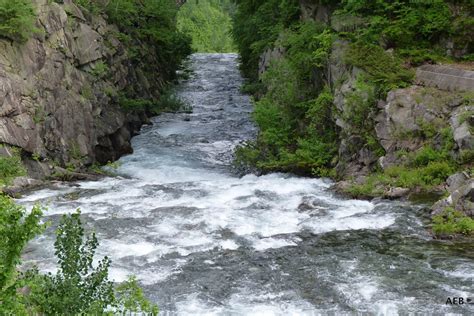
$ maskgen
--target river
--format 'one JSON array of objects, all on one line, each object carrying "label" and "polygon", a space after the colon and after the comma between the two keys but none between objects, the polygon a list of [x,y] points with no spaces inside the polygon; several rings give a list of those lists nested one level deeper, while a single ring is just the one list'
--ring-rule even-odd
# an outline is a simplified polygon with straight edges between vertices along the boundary
[{"label": "river", "polygon": [[250,119],[252,108],[249,97],[239,93],[243,81],[238,70],[238,56],[233,54],[195,54],[190,59],[191,77],[180,84],[178,94],[193,106],[193,113],[163,114],[153,119],[153,125],[143,127],[142,133],[133,139],[134,154],[121,158],[116,177],[107,177],[95,182],[64,183],[30,193],[18,201],[28,207],[37,202],[47,206],[45,218],[53,223],[45,234],[31,242],[24,256],[25,263],[36,263],[41,271],[55,271],[54,230],[61,214],[80,208],[86,229],[96,231],[100,242],[99,255],[108,255],[113,260],[109,275],[116,281],[124,281],[129,274],[136,275],[148,297],[159,305],[161,312],[182,315],[301,315],[362,313],[388,315],[416,313],[437,314],[474,314],[474,305],[445,305],[448,297],[474,297],[474,245],[433,240],[426,229],[426,213],[421,206],[384,200],[366,201],[345,199],[330,191],[331,181],[276,173],[262,176],[248,175],[240,178],[231,171],[232,149],[241,141],[255,136],[256,131]]}]

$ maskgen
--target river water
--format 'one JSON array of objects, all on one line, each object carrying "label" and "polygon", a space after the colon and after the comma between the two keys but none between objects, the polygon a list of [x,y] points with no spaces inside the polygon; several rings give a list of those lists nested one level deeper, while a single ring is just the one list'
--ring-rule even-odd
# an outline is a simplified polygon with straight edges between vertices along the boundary
[{"label": "river water", "polygon": [[46,234],[31,242],[24,256],[26,263],[36,263],[41,271],[56,271],[53,244],[55,227],[61,214],[80,208],[87,230],[96,230],[100,243],[98,255],[109,255],[113,261],[109,276],[117,281],[124,281],[129,274],[136,275],[149,298],[158,304],[162,312],[171,312],[181,315],[281,315],[352,314],[357,312],[370,314],[391,315],[415,313],[436,314],[474,314],[474,305],[451,306],[445,304],[448,297],[474,297],[474,244],[433,241],[425,228],[422,207],[399,202],[349,200],[333,194],[330,180],[305,178],[282,174],[236,176],[230,169],[233,147],[241,141],[254,137],[256,132],[250,118],[252,108],[249,98],[238,91],[243,81],[238,72],[237,54],[197,54],[192,56],[190,66],[193,71],[191,77],[179,86],[179,95],[194,107],[193,114],[164,114],[153,119],[153,125],[144,127],[141,134],[133,139],[134,154],[121,158],[116,177],[106,177],[100,181],[63,184],[31,193],[18,201],[31,207],[36,201],[48,206],[45,218],[53,223]]}]

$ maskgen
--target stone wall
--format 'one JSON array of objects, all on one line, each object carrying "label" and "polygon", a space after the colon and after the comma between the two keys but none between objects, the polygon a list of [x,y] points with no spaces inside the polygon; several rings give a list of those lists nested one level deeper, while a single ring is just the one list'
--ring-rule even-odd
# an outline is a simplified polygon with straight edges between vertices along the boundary
[{"label": "stone wall", "polygon": [[425,86],[437,88],[442,90],[453,91],[474,91],[474,71],[466,70],[447,66],[437,65],[423,65],[417,69],[416,78],[417,83]]}]

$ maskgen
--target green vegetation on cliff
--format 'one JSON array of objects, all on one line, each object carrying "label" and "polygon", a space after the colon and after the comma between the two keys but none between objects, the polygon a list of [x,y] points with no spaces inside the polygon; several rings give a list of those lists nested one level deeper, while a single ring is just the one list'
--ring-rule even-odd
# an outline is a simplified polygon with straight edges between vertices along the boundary
[{"label": "green vegetation on cliff", "polygon": [[31,0],[0,0],[0,37],[4,37],[21,42],[27,40],[30,35],[35,31],[35,23],[36,17]]},{"label": "green vegetation on cliff", "polygon": [[[443,1],[340,1],[330,0],[311,4],[321,8],[322,15],[316,15],[303,21],[299,18],[307,13],[301,11],[300,2],[289,0],[255,1],[241,0],[237,2],[233,33],[241,56],[241,68],[248,81],[244,89],[253,92],[256,96],[254,117],[260,131],[256,141],[239,148],[237,152],[237,163],[254,167],[264,171],[282,170],[315,175],[335,175],[334,167],[344,165],[338,152],[341,140],[355,134],[363,143],[355,148],[347,147],[354,151],[366,148],[376,156],[384,156],[384,150],[378,142],[375,131],[375,117],[379,110],[377,102],[386,98],[388,91],[406,87],[413,83],[414,72],[410,67],[426,61],[456,59],[469,59],[473,48],[474,21],[472,14],[474,7],[470,1]],[[448,174],[431,175],[432,166],[428,164],[422,166],[408,166],[408,178],[424,179],[423,185],[434,185],[445,180]],[[456,163],[449,158],[438,162],[447,165],[443,170],[456,170]],[[338,55],[331,60],[335,41],[339,48]],[[333,76],[345,71],[345,75],[339,78]],[[344,82],[349,82],[351,86],[340,88]],[[446,41],[450,41],[450,50],[446,50]],[[461,33],[467,41],[458,40]],[[347,76],[356,76],[351,82]]]},{"label": "green vegetation on cliff", "polygon": [[449,207],[444,210],[444,212],[433,217],[433,224],[432,229],[435,234],[440,235],[465,234],[463,235],[474,235],[474,219],[466,216],[461,212],[457,211],[450,207]]},{"label": "green vegetation on cliff", "polygon": [[330,162],[336,153],[336,134],[335,125],[331,122],[333,98],[329,87],[315,88],[315,82],[327,82],[324,71],[319,74],[315,74],[315,69],[323,70],[327,61],[333,35],[322,25],[311,22],[299,23],[282,33],[277,43],[287,51],[285,57],[272,63],[262,77],[262,82],[265,87],[265,95],[255,103],[254,119],[260,128],[260,133],[256,142],[238,150],[237,155],[238,162],[250,162],[259,168],[267,171],[278,170],[290,171],[300,173],[307,173],[311,172],[316,175],[328,175]]},{"label": "green vegetation on cliff", "polygon": [[234,13],[235,7],[234,3],[229,0],[188,0],[180,9],[178,15],[178,29],[192,38],[192,47],[194,51],[199,52],[219,53],[234,52],[236,51],[233,39],[231,35],[232,23],[231,17]]},{"label": "green vegetation on cliff", "polygon": [[177,25],[177,20],[178,8],[175,0],[148,0],[144,1],[134,0],[111,0],[102,6],[94,1],[89,3],[94,7],[100,7],[94,11],[105,12],[107,21],[117,25],[122,33],[120,37],[123,42],[128,46],[130,57],[138,64],[144,64],[151,57],[157,58],[160,65],[160,71],[164,73],[168,79],[174,77],[174,73],[184,58],[190,54],[190,38],[178,30]]}]

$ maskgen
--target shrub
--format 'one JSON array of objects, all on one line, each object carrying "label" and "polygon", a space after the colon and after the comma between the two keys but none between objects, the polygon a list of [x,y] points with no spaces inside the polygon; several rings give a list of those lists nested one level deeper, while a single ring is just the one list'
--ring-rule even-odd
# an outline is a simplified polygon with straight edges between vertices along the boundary
[{"label": "shrub", "polygon": [[0,156],[0,186],[9,184],[15,177],[21,176],[27,174],[22,163],[20,155],[18,150],[10,149],[13,155],[10,157]]},{"label": "shrub", "polygon": [[432,162],[439,161],[444,161],[449,159],[448,153],[438,150],[433,149],[431,146],[425,146],[409,157],[411,165],[416,166],[414,167],[426,166],[430,163]]},{"label": "shrub", "polygon": [[174,112],[181,111],[189,113],[192,112],[191,106],[177,96],[175,92],[170,89],[167,89],[162,93],[154,111],[156,113],[164,111],[170,111]]},{"label": "shrub", "polygon": [[[191,40],[188,36],[178,31],[176,16],[177,18],[178,9],[174,0],[152,0],[148,1],[126,0],[112,0],[107,2],[105,9],[108,17],[108,21],[117,25],[122,33],[122,39],[129,41],[129,55],[137,63],[145,63],[150,61],[150,57],[156,57],[161,66],[160,71],[165,74],[167,78],[175,78],[175,71],[180,64],[191,52],[190,44]],[[153,72],[150,76],[155,76]]]},{"label": "shrub", "polygon": [[146,111],[152,114],[157,115],[163,112],[169,111],[173,112],[182,111],[187,113],[192,112],[192,108],[175,94],[170,88],[164,90],[158,101],[153,101],[146,99],[138,99],[128,98],[122,94],[119,99],[119,103],[122,108],[128,111]]},{"label": "shrub", "polygon": [[237,3],[237,10],[233,20],[233,35],[239,51],[242,63],[241,68],[245,75],[253,80],[257,79],[258,62],[261,55],[267,48],[271,47],[283,30],[299,20],[300,7],[298,0],[274,0],[264,1],[240,0],[235,2]]},{"label": "shrub", "polygon": [[389,90],[408,86],[412,81],[414,77],[414,72],[401,66],[401,60],[394,56],[384,51],[380,46],[358,42],[359,43],[352,44],[345,55],[345,60],[347,63],[362,69],[368,74],[371,81],[379,87],[379,96],[384,96]]},{"label": "shrub", "polygon": [[5,37],[15,41],[23,42],[27,40],[32,33],[36,31],[35,24],[36,16],[31,0],[0,0],[0,37]]},{"label": "shrub", "polygon": [[471,218],[458,211],[455,210],[451,207],[447,207],[444,212],[440,214],[433,217],[433,224],[432,228],[433,232],[437,235],[446,234],[459,234],[470,235],[474,234],[474,219]]},{"label": "shrub", "polygon": [[99,79],[103,78],[108,74],[109,70],[109,66],[105,63],[102,61],[98,61],[90,71],[90,74],[95,77]]}]

